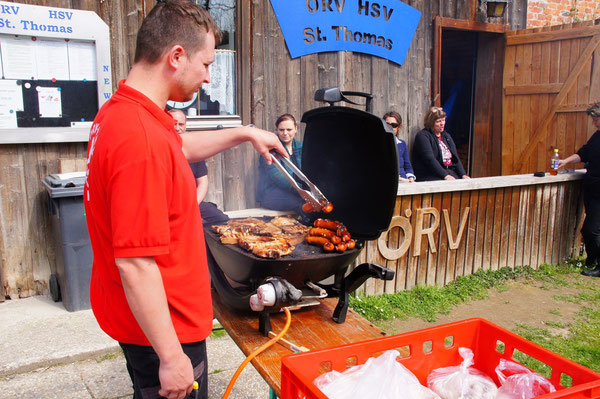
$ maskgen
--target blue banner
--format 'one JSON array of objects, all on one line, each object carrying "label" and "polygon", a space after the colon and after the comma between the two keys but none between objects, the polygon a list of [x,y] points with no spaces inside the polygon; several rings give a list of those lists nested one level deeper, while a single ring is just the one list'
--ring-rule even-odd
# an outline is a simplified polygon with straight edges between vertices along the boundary
[{"label": "blue banner", "polygon": [[421,12],[399,0],[271,0],[271,4],[279,23],[292,58],[313,53],[335,51],[350,51],[370,54],[387,59],[401,65],[404,61],[421,16]]}]

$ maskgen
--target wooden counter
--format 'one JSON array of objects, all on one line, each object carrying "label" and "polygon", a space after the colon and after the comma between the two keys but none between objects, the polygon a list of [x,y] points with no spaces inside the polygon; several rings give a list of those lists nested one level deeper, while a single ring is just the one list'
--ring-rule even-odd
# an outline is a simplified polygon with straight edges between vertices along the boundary
[{"label": "wooden counter", "polygon": [[[317,306],[293,311],[291,325],[284,338],[299,346],[304,346],[311,350],[327,348],[381,337],[385,334],[372,324],[349,308],[345,324],[337,324],[330,318],[337,303],[337,299],[325,299]],[[247,356],[270,339],[261,335],[258,330],[258,313],[253,312],[241,313],[233,311],[226,307],[220,302],[218,294],[213,291],[213,307],[215,316],[241,350]],[[281,383],[281,357],[293,353],[280,344],[276,343],[251,361],[253,365],[279,398]],[[271,321],[274,332],[279,333],[285,324],[285,313],[271,315]]]},{"label": "wooden counter", "polygon": [[579,232],[583,218],[581,179],[586,171],[581,170],[554,176],[536,177],[531,174],[457,180],[399,184],[396,204],[390,227],[377,241],[369,241],[355,263],[369,262],[385,266],[397,272],[393,281],[368,280],[358,291],[366,295],[396,292],[419,285],[445,285],[460,276],[469,275],[481,269],[494,270],[507,266],[511,267],[528,265],[536,269],[544,263],[557,264],[579,253],[581,245]]}]

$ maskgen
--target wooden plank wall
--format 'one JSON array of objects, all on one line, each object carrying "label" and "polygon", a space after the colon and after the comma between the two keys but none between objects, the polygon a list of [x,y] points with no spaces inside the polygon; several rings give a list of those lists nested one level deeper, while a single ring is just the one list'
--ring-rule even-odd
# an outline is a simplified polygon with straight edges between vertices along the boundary
[{"label": "wooden plank wall", "polygon": [[[243,89],[239,96],[241,115],[244,123],[252,123],[264,129],[274,130],[274,122],[281,113],[288,112],[299,118],[306,111],[322,105],[313,100],[315,90],[322,87],[339,86],[342,90],[367,92],[374,94],[373,110],[375,115],[382,115],[389,110],[396,110],[403,118],[401,137],[407,141],[409,148],[415,135],[422,128],[424,114],[432,102],[431,89],[433,35],[433,19],[437,16],[467,20],[480,19],[479,1],[469,0],[413,0],[404,2],[421,11],[422,16],[404,64],[400,66],[387,60],[358,53],[346,52],[313,54],[291,60],[283,37],[270,3],[264,0],[246,3],[238,9],[239,20],[249,22],[250,28],[241,30],[239,51],[242,61],[239,73]],[[526,0],[517,0],[512,2],[504,19],[489,21],[498,24],[509,24],[511,29],[520,29],[525,26]],[[246,205],[253,208],[254,185],[251,177],[241,176],[247,183],[245,192],[238,194],[247,196]],[[257,156],[249,147],[245,156],[247,167],[256,168]],[[298,137],[302,138],[302,126]]]},{"label": "wooden plank wall", "polygon": [[[579,251],[576,241],[576,225],[583,211],[580,195],[581,185],[580,180],[555,183],[494,188],[479,190],[429,193],[398,196],[391,228],[376,241],[369,241],[355,264],[367,262],[383,265],[395,271],[395,280],[385,282],[370,278],[358,291],[362,294],[369,295],[398,292],[419,285],[433,285],[442,286],[461,276],[469,275],[480,270],[495,270],[507,266],[511,267],[527,265],[536,268],[543,264],[557,264]],[[433,231],[431,244],[427,235],[420,235],[419,231],[426,232],[430,227]],[[462,237],[458,240],[462,225]]]},{"label": "wooden plank wall", "polygon": [[558,148],[561,157],[566,157],[578,150],[595,132],[590,119],[584,111],[590,103],[600,101],[600,19],[595,22],[591,21],[506,33],[507,44],[505,53],[502,146],[502,174],[525,173],[549,169],[549,161],[554,148]]},{"label": "wooden plank wall", "polygon": [[[406,3],[424,12],[403,67],[376,57],[346,52],[314,54],[291,60],[275,16],[268,0],[238,2],[238,68],[237,72],[238,108],[244,123],[253,123],[262,128],[274,129],[273,123],[279,114],[289,111],[299,117],[306,111],[318,106],[312,99],[316,88],[339,85],[343,90],[365,91],[375,94],[374,112],[380,116],[389,109],[397,110],[404,118],[402,135],[409,143],[421,127],[423,115],[430,103],[432,31],[432,21],[435,16],[472,20],[477,14],[478,1],[472,0],[411,0]],[[80,159],[85,158],[86,144],[73,144],[0,145],[0,301],[6,295],[12,298],[47,293],[48,275],[54,267],[53,238],[47,236],[48,222],[44,190],[39,181],[48,174],[58,172],[57,158]],[[20,0],[16,3],[95,11],[110,26],[113,90],[120,79],[125,78],[133,60],[136,34],[143,18],[155,4],[154,0],[93,1],[83,0]],[[251,146],[247,144],[226,152],[208,161],[211,183],[211,196],[225,211],[254,207],[257,156]],[[505,19],[493,23],[508,23],[513,30],[525,26],[526,0],[514,0]]]},{"label": "wooden plank wall", "polygon": [[55,269],[54,238],[51,234],[46,191],[41,182],[48,174],[60,172],[59,159],[80,159],[85,158],[87,143],[75,143],[73,144],[39,144],[5,145],[0,146],[0,226],[0,242],[3,286],[6,295],[12,298],[19,297],[26,297],[47,292],[49,274]]},{"label": "wooden plank wall", "polygon": [[[0,145],[0,219],[0,302],[6,297],[15,298],[42,294],[48,292],[48,279],[51,271],[55,270],[54,237],[48,233],[50,229],[46,192],[40,181],[49,174],[60,172],[59,159],[70,160],[85,160],[87,143],[64,143],[55,144]],[[113,90],[119,81],[125,77],[133,59],[137,31],[146,12],[155,4],[152,0],[99,1],[72,0],[19,0],[18,3],[95,11],[110,27]]]}]

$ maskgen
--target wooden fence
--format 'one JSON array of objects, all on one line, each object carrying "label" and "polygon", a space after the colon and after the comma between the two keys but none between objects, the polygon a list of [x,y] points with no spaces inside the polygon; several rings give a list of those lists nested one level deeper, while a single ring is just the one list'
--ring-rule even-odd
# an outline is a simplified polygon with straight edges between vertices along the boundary
[{"label": "wooden fence", "polygon": [[481,178],[466,181],[401,184],[390,229],[376,241],[369,241],[356,263],[368,262],[382,265],[396,271],[395,280],[389,281],[370,279],[358,290],[367,295],[398,292],[419,285],[445,285],[460,276],[469,275],[481,269],[497,270],[502,267],[527,265],[536,268],[543,264],[557,264],[579,250],[580,244],[578,232],[583,216],[581,196],[581,172],[542,179],[528,175]]},{"label": "wooden fence", "polygon": [[505,57],[502,144],[502,174],[533,172],[537,170],[548,170],[550,157],[554,148],[558,148],[562,157],[566,157],[578,150],[591,136],[595,130],[585,112],[590,103],[600,101],[600,20],[517,31],[507,33]]}]

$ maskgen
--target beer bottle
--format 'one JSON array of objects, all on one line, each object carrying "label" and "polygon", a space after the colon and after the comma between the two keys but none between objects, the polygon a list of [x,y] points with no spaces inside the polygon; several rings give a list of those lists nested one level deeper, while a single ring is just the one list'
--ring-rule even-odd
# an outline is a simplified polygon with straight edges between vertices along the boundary
[{"label": "beer bottle", "polygon": [[559,156],[558,149],[554,149],[554,151],[553,155],[551,159],[550,171],[550,175],[556,176],[558,173],[558,169],[559,161],[560,157]]}]

